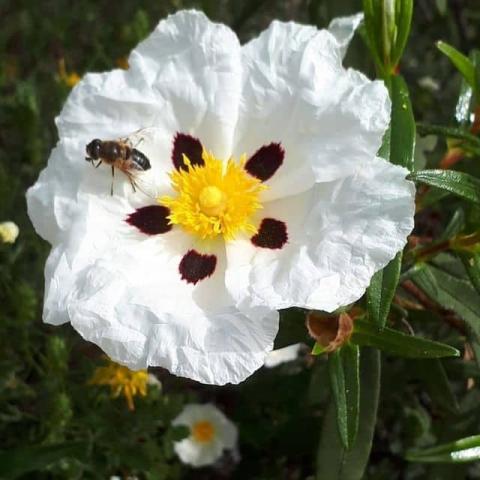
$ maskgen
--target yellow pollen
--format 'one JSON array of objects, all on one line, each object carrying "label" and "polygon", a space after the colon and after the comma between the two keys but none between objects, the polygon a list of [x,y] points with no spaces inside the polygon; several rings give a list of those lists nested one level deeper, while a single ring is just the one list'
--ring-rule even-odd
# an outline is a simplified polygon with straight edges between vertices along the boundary
[{"label": "yellow pollen", "polygon": [[192,426],[192,435],[195,441],[202,443],[208,443],[212,441],[215,435],[215,427],[211,422],[207,421],[199,421]]},{"label": "yellow pollen", "polygon": [[176,195],[158,198],[159,203],[170,208],[169,223],[178,225],[186,231],[203,239],[212,239],[221,234],[225,240],[231,240],[239,233],[243,232],[251,236],[258,232],[252,221],[253,214],[262,207],[259,198],[260,194],[266,187],[256,178],[250,175],[244,168],[247,156],[243,155],[238,163],[231,159],[226,162],[218,159],[212,154],[204,150],[202,156],[204,163],[200,165],[193,165],[184,154],[184,162],[188,168],[171,171],[170,175],[172,186],[175,191]]},{"label": "yellow pollen", "polygon": [[199,202],[202,212],[209,216],[218,216],[222,214],[225,210],[226,206],[226,199],[224,194],[218,187],[214,186],[205,186],[201,191],[199,197]]}]

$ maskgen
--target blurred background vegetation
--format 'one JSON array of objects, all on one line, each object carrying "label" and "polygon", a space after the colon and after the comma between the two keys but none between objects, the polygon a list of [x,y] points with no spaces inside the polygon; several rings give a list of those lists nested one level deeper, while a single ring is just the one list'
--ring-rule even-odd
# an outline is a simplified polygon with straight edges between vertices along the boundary
[{"label": "blurred background vegetation", "polygon": [[[181,8],[201,8],[211,19],[231,25],[243,43],[255,36],[274,19],[289,20],[325,27],[334,16],[353,14],[361,9],[361,1],[349,0],[155,0],[85,0],[78,2],[63,0],[0,0],[0,221],[12,220],[20,226],[20,235],[15,245],[0,245],[0,462],[18,462],[10,476],[28,479],[104,479],[116,474],[125,480],[133,475],[143,479],[314,479],[321,426],[329,395],[325,357],[306,358],[272,369],[262,369],[240,386],[212,387],[173,377],[161,369],[152,369],[162,386],[149,388],[147,397],[135,399],[135,412],[129,411],[123,398],[112,399],[109,389],[87,384],[95,368],[105,362],[100,351],[80,338],[69,325],[53,327],[42,324],[43,267],[50,247],[35,234],[26,214],[25,191],[36,179],[57,139],[54,120],[77,77],[88,71],[103,71],[125,66],[129,51],[153,29],[160,19]],[[476,348],[464,321],[468,315],[471,323],[480,322],[480,302],[473,292],[464,314],[449,311],[444,302],[408,312],[408,320],[416,332],[453,345],[465,352],[464,358],[435,363],[384,357],[380,410],[366,479],[480,479],[480,469],[476,464],[428,465],[405,461],[405,451],[479,433],[480,418],[480,372],[466,341]],[[412,31],[400,68],[408,84],[417,121],[456,126],[455,110],[462,79],[445,56],[434,47],[437,40],[445,40],[467,54],[480,44],[480,3],[469,0],[416,0]],[[213,468],[191,471],[173,454],[172,443],[180,434],[169,425],[185,404],[191,402],[215,402],[238,426],[240,433],[240,460],[228,456]],[[479,227],[479,211],[449,196],[417,215],[416,236],[440,236],[455,212],[462,211],[462,228],[467,232]],[[301,341],[311,345],[304,326],[304,313],[294,309],[283,313],[277,347]],[[446,151],[446,138],[427,137],[418,142],[416,162],[435,168]],[[374,68],[360,35],[356,37],[345,62],[373,78]],[[472,155],[459,163],[457,168],[479,176],[479,158]],[[465,274],[447,254],[437,260],[456,279]]]}]

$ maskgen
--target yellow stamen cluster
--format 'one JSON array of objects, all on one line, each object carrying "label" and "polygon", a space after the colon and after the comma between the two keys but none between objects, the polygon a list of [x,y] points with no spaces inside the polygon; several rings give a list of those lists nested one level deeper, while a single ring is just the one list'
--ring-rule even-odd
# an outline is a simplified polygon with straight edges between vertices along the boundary
[{"label": "yellow stamen cluster", "polygon": [[124,366],[117,364],[113,362],[109,362],[107,366],[96,368],[89,384],[110,386],[114,397],[118,397],[121,393],[126,398],[129,410],[134,410],[134,404],[133,397],[137,395],[146,396],[147,390],[148,375],[147,370],[133,371]]},{"label": "yellow stamen cluster", "polygon": [[199,421],[194,424],[191,429],[194,440],[200,443],[208,443],[212,441],[215,435],[215,427],[211,422],[207,421]]},{"label": "yellow stamen cluster", "polygon": [[251,222],[252,215],[262,207],[259,201],[259,193],[266,188],[260,181],[246,172],[244,166],[247,158],[243,155],[238,164],[231,159],[225,163],[204,150],[202,156],[204,165],[192,165],[189,159],[184,155],[184,161],[187,166],[187,170],[175,170],[170,175],[173,188],[179,194],[175,197],[166,196],[159,199],[160,203],[170,209],[169,221],[180,226],[186,231],[196,235],[203,239],[211,239],[222,234],[226,241],[233,239],[237,233],[242,232],[252,235],[256,233],[257,229]]}]

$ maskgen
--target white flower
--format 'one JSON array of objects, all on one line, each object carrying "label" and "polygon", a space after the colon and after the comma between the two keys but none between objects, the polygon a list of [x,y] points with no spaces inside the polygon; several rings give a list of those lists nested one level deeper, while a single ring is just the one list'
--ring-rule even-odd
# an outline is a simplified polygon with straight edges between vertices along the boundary
[{"label": "white flower", "polygon": [[[336,20],[329,31],[292,23],[273,22],[259,37],[242,46],[230,28],[210,22],[202,12],[182,11],[165,19],[129,56],[130,69],[86,75],[73,90],[57,120],[60,139],[37,183],[27,192],[29,214],[38,233],[53,244],[46,268],[44,322],[57,325],[68,321],[87,340],[98,344],[112,359],[133,369],[159,365],[178,375],[213,384],[238,383],[262,365],[278,330],[278,309],[294,306],[330,311],[360,299],[375,272],[385,266],[404,245],[413,224],[414,186],[405,179],[406,171],[375,156],[389,121],[390,103],[384,84],[342,67],[342,56],[360,17]],[[157,201],[132,188],[127,176],[116,170],[114,194],[110,195],[111,171],[107,164],[94,169],[85,159],[86,145],[96,138],[104,140],[127,137],[152,164],[147,177],[156,184]]]},{"label": "white flower", "polygon": [[0,242],[7,243],[14,243],[19,235],[19,228],[14,222],[8,221],[0,223]]},{"label": "white flower", "polygon": [[232,450],[236,447],[238,434],[236,426],[217,408],[212,404],[196,405],[198,404],[192,404],[186,406],[179,416],[174,419],[172,425],[183,425],[189,427],[190,431],[190,436],[174,444],[174,449],[177,454],[183,463],[189,464],[195,467],[200,467],[210,465],[219,460],[225,450]]},{"label": "white flower", "polygon": [[267,354],[265,359],[264,366],[268,368],[272,368],[280,365],[284,363],[290,362],[297,359],[301,350],[305,345],[301,343],[297,343],[279,349],[273,350]]}]

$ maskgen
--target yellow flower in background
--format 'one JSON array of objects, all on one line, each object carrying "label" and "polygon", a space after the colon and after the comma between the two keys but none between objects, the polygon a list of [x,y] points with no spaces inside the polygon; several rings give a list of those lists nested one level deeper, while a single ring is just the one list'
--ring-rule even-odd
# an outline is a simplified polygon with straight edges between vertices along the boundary
[{"label": "yellow flower in background", "polygon": [[126,398],[129,410],[134,410],[134,404],[133,397],[138,395],[143,396],[147,396],[147,385],[149,377],[147,370],[132,371],[126,367],[110,361],[107,366],[99,367],[96,368],[92,377],[88,384],[97,385],[111,386],[113,396],[117,397],[122,394]]},{"label": "yellow flower in background", "polygon": [[14,222],[8,221],[0,223],[0,243],[14,243],[19,234],[19,228]]},{"label": "yellow flower in background", "polygon": [[72,88],[80,81],[81,77],[75,72],[67,73],[64,58],[61,58],[58,63],[58,73],[60,81],[70,88]]}]

